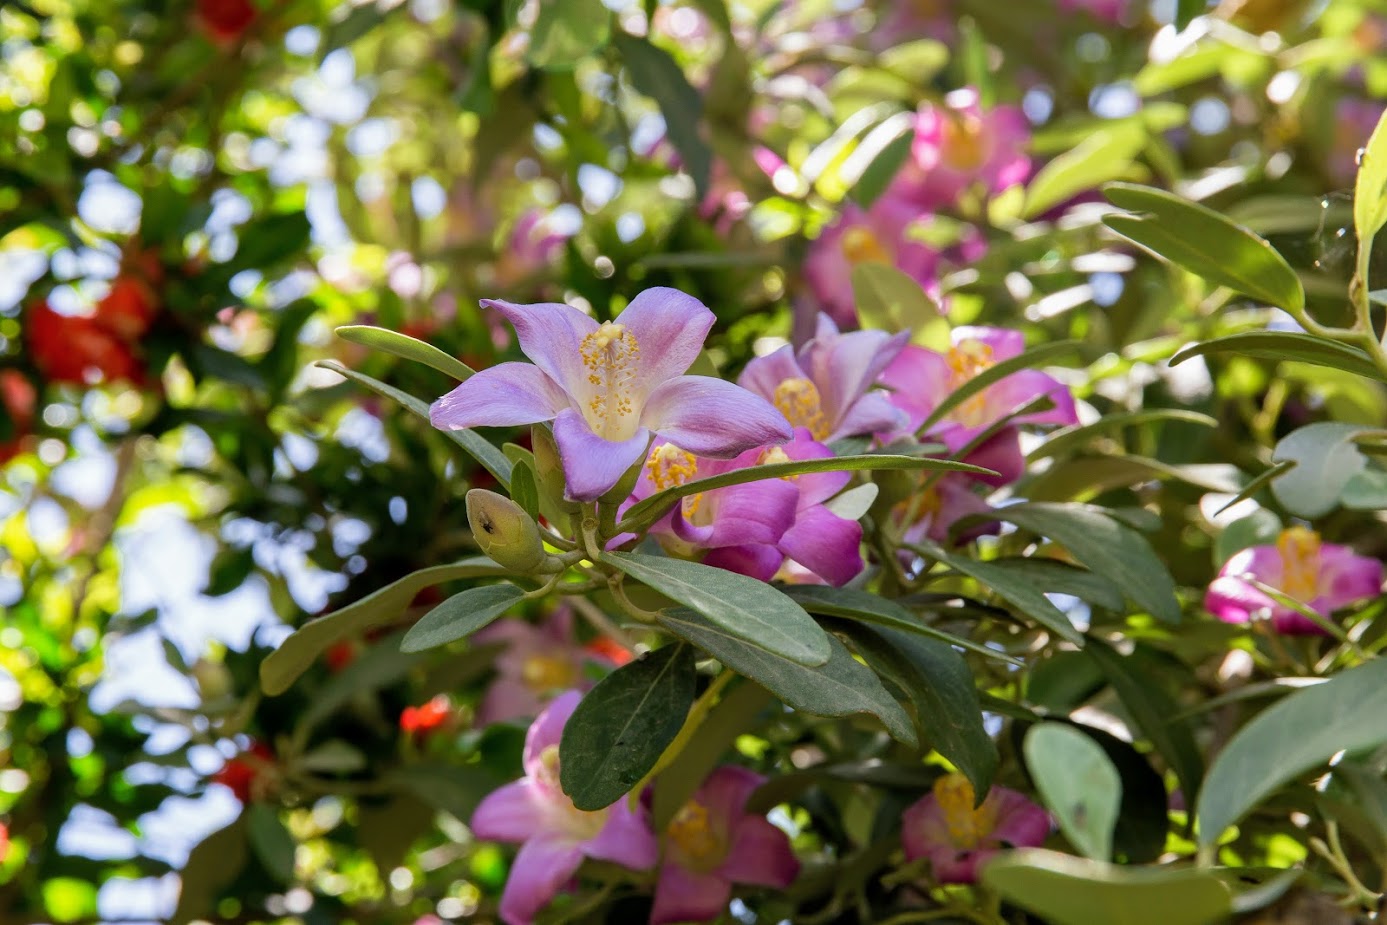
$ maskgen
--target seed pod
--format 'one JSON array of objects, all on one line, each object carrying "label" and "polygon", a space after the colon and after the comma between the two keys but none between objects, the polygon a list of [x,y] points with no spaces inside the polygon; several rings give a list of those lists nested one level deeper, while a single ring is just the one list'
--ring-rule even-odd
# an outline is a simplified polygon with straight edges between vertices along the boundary
[{"label": "seed pod", "polygon": [[466,496],[466,506],[469,522],[476,540],[483,552],[503,566],[519,573],[531,573],[541,571],[554,571],[558,560],[545,552],[536,524],[519,505],[502,495],[483,489],[471,489]]}]

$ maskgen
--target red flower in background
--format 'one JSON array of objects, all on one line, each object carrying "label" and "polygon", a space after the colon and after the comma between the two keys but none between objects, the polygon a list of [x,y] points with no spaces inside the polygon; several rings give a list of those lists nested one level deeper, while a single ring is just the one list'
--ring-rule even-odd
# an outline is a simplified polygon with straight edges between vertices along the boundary
[{"label": "red flower in background", "polygon": [[214,40],[224,42],[235,41],[249,28],[256,18],[257,10],[251,0],[198,0],[197,5],[198,18]]},{"label": "red flower in background", "polygon": [[126,381],[135,384],[143,384],[144,370],[132,347],[106,327],[95,317],[62,315],[52,310],[45,300],[30,305],[25,320],[25,335],[32,360],[45,378],[52,381],[86,385],[100,379],[110,382]]},{"label": "red flower in background", "polygon": [[[10,422],[7,440],[0,441],[0,464],[20,453],[24,439],[31,433],[37,404],[37,392],[33,385],[22,373],[12,369],[0,370],[0,403]],[[5,842],[0,837],[0,849]]]},{"label": "red flower in background", "polygon": [[452,725],[456,717],[456,713],[449,698],[445,695],[438,695],[423,705],[407,707],[402,711],[399,720],[399,725],[402,732],[411,737],[424,738],[431,734],[441,731]]},{"label": "red flower in background", "polygon": [[7,854],[9,846],[9,837],[7,827],[2,823],[0,823],[0,860],[3,860]]},{"label": "red flower in background", "polygon": [[583,648],[588,652],[611,663],[615,667],[620,667],[629,663],[633,658],[632,652],[611,638],[604,636],[600,636],[587,643]]},{"label": "red flower in background", "polygon": [[97,325],[126,341],[135,342],[148,330],[158,310],[155,293],[147,282],[133,276],[122,276],[115,280],[108,295],[98,302],[93,319]]},{"label": "red flower in background", "polygon": [[238,800],[244,804],[264,795],[273,777],[275,755],[267,745],[257,740],[252,742],[249,748],[240,755],[231,759],[213,776],[212,781],[229,787]]}]

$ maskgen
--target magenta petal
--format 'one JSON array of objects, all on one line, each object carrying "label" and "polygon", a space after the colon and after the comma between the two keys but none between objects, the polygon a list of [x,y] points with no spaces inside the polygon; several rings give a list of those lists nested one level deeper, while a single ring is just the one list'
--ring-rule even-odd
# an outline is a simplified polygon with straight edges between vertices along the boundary
[{"label": "magenta petal", "polygon": [[729,826],[743,817],[745,807],[753,792],[767,780],[764,776],[739,765],[724,765],[715,769],[707,778],[695,795],[695,799],[704,806],[712,820],[716,820],[718,825]]},{"label": "magenta petal", "polygon": [[648,392],[660,383],[685,373],[696,359],[715,320],[712,312],[698,300],[678,290],[664,287],[656,287],[641,291],[616,320],[634,336],[639,347],[638,373],[641,383],[640,392]]},{"label": "magenta petal", "polygon": [[593,501],[612,489],[627,471],[644,457],[650,435],[648,430],[641,428],[628,440],[620,442],[608,441],[594,434],[583,417],[571,408],[561,412],[555,420],[553,431],[560,454],[566,482],[566,494],[572,500]]},{"label": "magenta petal", "polygon": [[[979,482],[995,487],[999,487],[1015,481],[1024,473],[1024,455],[1021,450],[1018,430],[1014,427],[1007,427],[998,431],[969,453],[965,462],[997,471],[997,476],[975,476]],[[970,434],[965,428],[955,432],[961,437]]]},{"label": "magenta petal", "polygon": [[1039,847],[1048,838],[1052,828],[1052,821],[1048,812],[1019,792],[1003,787],[994,787],[988,798],[996,805],[997,821],[990,837],[1012,847]]},{"label": "magenta petal", "polygon": [[784,443],[792,437],[792,429],[782,414],[762,398],[731,383],[705,376],[682,376],[666,381],[651,393],[641,416],[641,424],[690,453],[717,458],[729,458],[754,447]]},{"label": "magenta petal", "polygon": [[787,835],[764,818],[758,817],[744,817],[736,827],[734,838],[727,857],[719,871],[734,882],[783,889],[793,883],[799,873],[800,865],[793,852]]},{"label": "magenta petal", "polygon": [[599,328],[597,322],[572,306],[560,303],[517,304],[501,300],[483,300],[481,305],[500,311],[514,327],[522,350],[536,365],[572,395],[584,394],[587,373],[581,354],[582,339]]},{"label": "magenta petal", "polygon": [[862,531],[860,524],[837,516],[822,506],[815,506],[801,512],[795,523],[780,540],[778,548],[792,559],[835,586],[841,586],[861,572],[864,566],[860,550]]},{"label": "magenta petal", "polygon": [[563,693],[550,702],[549,706],[538,716],[527,732],[523,756],[526,775],[532,778],[540,776],[538,761],[543,750],[552,745],[558,745],[565,725],[583,696],[576,690]]},{"label": "magenta petal", "polygon": [[634,870],[648,870],[654,867],[659,857],[659,845],[656,837],[652,831],[644,807],[632,810],[627,799],[623,797],[610,808],[607,821],[601,832],[584,846],[584,853],[590,857],[623,865]]},{"label": "magenta petal", "polygon": [[704,922],[714,920],[725,911],[731,898],[731,882],[715,873],[695,873],[669,861],[662,866],[656,888],[649,925],[673,925],[673,923]]},{"label": "magenta petal", "polygon": [[936,880],[942,884],[969,884],[977,881],[979,867],[998,853],[997,849],[981,848],[968,851],[939,850],[931,854],[932,871]]},{"label": "magenta petal", "polygon": [[1232,577],[1218,577],[1210,584],[1206,592],[1204,603],[1205,608],[1218,619],[1227,623],[1238,624],[1250,622],[1261,613],[1269,614],[1281,608],[1267,595],[1241,579]]},{"label": "magenta petal", "polygon": [[691,533],[682,528],[688,522],[682,518],[675,521],[675,532],[683,538],[709,548],[745,544],[775,544],[794,522],[800,494],[794,483],[779,479],[771,479],[716,490],[717,498],[705,497],[702,502],[716,504],[716,513],[710,528],[700,541]]},{"label": "magenta petal", "polygon": [[946,359],[942,354],[914,345],[907,345],[882,373],[880,381],[891,390],[891,401],[909,415],[909,427],[915,430],[934,409],[940,399],[951,391],[951,373]]},{"label": "magenta petal", "polygon": [[475,809],[469,826],[478,839],[517,843],[527,841],[545,830],[546,806],[542,794],[537,794],[529,779],[522,779],[501,787],[487,795]]},{"label": "magenta petal", "polygon": [[1025,349],[1024,335],[1019,331],[1008,329],[983,326],[960,326],[952,330],[952,342],[956,346],[970,340],[977,340],[991,349],[993,362],[1000,362],[1018,355]]},{"label": "magenta petal", "polygon": [[1071,425],[1078,423],[1074,401],[1067,387],[1045,373],[1035,370],[1022,370],[1008,376],[985,391],[987,405],[999,418],[1010,413],[1041,396],[1048,396],[1053,403],[1052,407],[1026,413],[1014,419],[1019,423]]},{"label": "magenta petal", "polygon": [[1323,600],[1329,610],[1336,610],[1366,599],[1374,598],[1381,593],[1383,578],[1383,565],[1379,560],[1356,555],[1351,548],[1342,545],[1325,543],[1320,549],[1320,586]]},{"label": "magenta petal", "polygon": [[501,918],[509,925],[531,925],[537,913],[546,908],[560,891],[564,889],[582,863],[583,855],[576,843],[566,840],[535,838],[524,843],[513,862],[500,905]]},{"label": "magenta petal", "polygon": [[570,406],[567,394],[537,366],[511,361],[478,372],[432,404],[430,408],[431,423],[439,429],[450,430],[484,426],[511,426],[550,420],[562,409]]},{"label": "magenta petal", "polygon": [[912,861],[932,855],[937,851],[952,853],[952,849],[947,822],[936,798],[931,794],[927,794],[906,809],[902,815],[901,841],[906,858]]},{"label": "magenta petal", "polygon": [[786,556],[773,545],[739,545],[712,549],[703,560],[703,564],[766,581],[770,581],[779,570]]}]

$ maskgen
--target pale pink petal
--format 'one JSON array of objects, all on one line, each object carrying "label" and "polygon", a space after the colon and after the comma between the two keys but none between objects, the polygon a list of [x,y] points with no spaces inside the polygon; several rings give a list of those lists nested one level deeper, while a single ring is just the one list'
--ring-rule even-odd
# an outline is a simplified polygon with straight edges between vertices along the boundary
[{"label": "pale pink petal", "polygon": [[826,413],[835,424],[876,383],[885,369],[900,353],[909,340],[908,331],[893,335],[883,331],[858,331],[847,334],[836,335],[823,342],[816,340],[807,346],[804,355],[811,378],[819,388]]},{"label": "pale pink petal", "polygon": [[539,793],[528,779],[521,779],[501,787],[487,795],[475,809],[469,826],[476,837],[483,840],[519,843],[535,837],[546,829],[548,807],[543,794]]},{"label": "pale pink petal", "polygon": [[846,437],[897,432],[908,426],[909,416],[905,411],[893,404],[890,395],[885,391],[875,390],[864,395],[851,405],[826,438],[830,442]]},{"label": "pale pink petal", "polygon": [[755,358],[748,362],[736,384],[770,401],[774,401],[776,390],[781,383],[787,380],[802,378],[807,378],[805,373],[796,360],[792,349],[788,344],[767,355]]},{"label": "pale pink petal", "polygon": [[479,727],[533,717],[540,711],[543,703],[527,684],[514,678],[501,676],[492,682],[477,709],[475,723]]},{"label": "pale pink petal", "polygon": [[767,780],[764,776],[739,765],[724,765],[714,769],[693,797],[708,811],[711,823],[721,831],[726,831],[743,817],[745,806],[753,792]]},{"label": "pale pink petal", "polygon": [[1375,597],[1381,593],[1383,578],[1383,565],[1379,560],[1356,555],[1351,548],[1342,545],[1325,543],[1320,548],[1320,586],[1325,604],[1330,611],[1337,610],[1363,600]]},{"label": "pale pink petal", "polygon": [[583,855],[577,844],[569,840],[534,838],[524,843],[513,862],[500,905],[501,918],[509,925],[531,925],[537,913],[545,909],[568,884],[582,862]]},{"label": "pale pink petal", "polygon": [[582,698],[582,694],[576,690],[565,692],[552,700],[548,706],[536,719],[527,732],[524,750],[524,765],[527,776],[536,778],[539,768],[538,759],[543,750],[552,745],[558,745],[562,734],[563,728]]},{"label": "pale pink petal", "polygon": [[598,323],[571,305],[555,303],[520,304],[490,299],[481,301],[482,306],[497,309],[514,326],[522,351],[542,370],[572,396],[581,397],[587,393],[587,371],[582,360],[581,345],[584,337],[598,329]]},{"label": "pale pink petal", "polygon": [[682,376],[666,381],[651,394],[641,416],[641,424],[683,449],[696,455],[727,459],[755,447],[784,443],[792,437],[792,429],[782,414],[762,398],[731,383],[704,376]]},{"label": "pale pink petal", "polygon": [[731,898],[731,883],[716,873],[699,873],[688,870],[672,862],[667,862],[661,869],[650,918],[650,925],[671,925],[675,923],[704,922],[714,920],[725,911]]},{"label": "pale pink petal", "polygon": [[526,363],[510,362],[479,371],[430,406],[430,421],[439,429],[452,430],[483,426],[512,426],[550,420],[562,409],[569,407],[568,395],[538,367]]},{"label": "pale pink petal", "polygon": [[715,319],[713,313],[697,299],[678,290],[664,287],[655,287],[641,291],[617,319],[635,338],[639,348],[636,378],[633,386],[638,394],[646,395],[662,382],[684,374],[697,358]]},{"label": "pale pink petal", "polygon": [[606,440],[594,434],[583,417],[571,409],[565,409],[556,417],[553,429],[565,476],[567,497],[580,501],[593,501],[612,489],[627,471],[644,457],[650,437],[649,431],[642,427],[629,439],[619,442]]},{"label": "pale pink petal", "polygon": [[979,341],[991,350],[991,359],[995,362],[1000,362],[1021,354],[1025,348],[1024,336],[1019,330],[982,326],[960,326],[953,329],[951,336],[953,345],[958,346],[970,340]]}]

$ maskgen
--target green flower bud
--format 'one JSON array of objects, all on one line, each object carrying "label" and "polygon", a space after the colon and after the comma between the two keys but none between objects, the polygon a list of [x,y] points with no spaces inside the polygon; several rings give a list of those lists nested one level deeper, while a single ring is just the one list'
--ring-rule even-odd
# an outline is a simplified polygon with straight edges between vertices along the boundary
[{"label": "green flower bud", "polygon": [[556,558],[546,553],[535,522],[519,505],[502,495],[483,489],[471,489],[466,496],[466,506],[469,522],[475,538],[482,551],[501,565],[518,573],[527,573],[556,570],[558,563]]},{"label": "green flower bud", "polygon": [[540,423],[532,428],[532,449],[540,491],[552,502],[556,511],[569,514],[576,513],[579,509],[579,504],[564,498],[566,486],[557,445],[549,428]]}]

